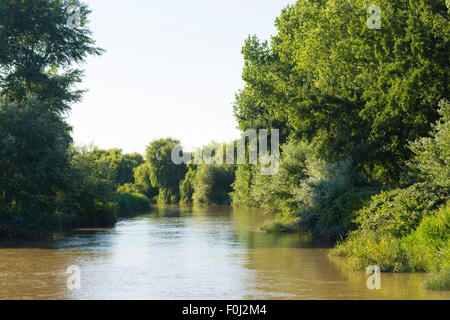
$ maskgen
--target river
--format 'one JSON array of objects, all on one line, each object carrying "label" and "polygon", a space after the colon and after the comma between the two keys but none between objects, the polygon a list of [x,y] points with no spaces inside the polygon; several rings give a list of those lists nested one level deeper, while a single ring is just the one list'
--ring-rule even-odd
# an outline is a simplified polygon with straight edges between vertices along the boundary
[{"label": "river", "polygon": [[[368,276],[364,272],[344,272],[341,259],[329,258],[326,244],[316,243],[307,235],[293,234],[268,234],[260,231],[260,226],[271,219],[255,210],[237,209],[226,207],[203,208],[199,209],[168,207],[130,218],[120,220],[114,228],[74,230],[51,241],[31,242],[0,242],[0,299],[332,299],[450,299],[450,293],[430,291],[422,289],[426,274],[381,274],[381,290],[369,290],[366,285]],[[69,290],[67,284],[69,266],[76,266],[80,273],[80,288]]]}]

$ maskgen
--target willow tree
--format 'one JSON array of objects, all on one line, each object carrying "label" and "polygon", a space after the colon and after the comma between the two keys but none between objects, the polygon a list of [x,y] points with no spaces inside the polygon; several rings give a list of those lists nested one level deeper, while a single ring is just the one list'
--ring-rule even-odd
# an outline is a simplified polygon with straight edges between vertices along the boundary
[{"label": "willow tree", "polygon": [[152,186],[158,188],[159,192],[158,198],[158,202],[162,204],[169,203],[177,203],[179,200],[179,186],[187,171],[187,166],[183,164],[178,165],[172,162],[172,150],[181,143],[179,141],[171,138],[153,140],[147,147],[146,152],[146,158],[149,168],[149,174]]}]

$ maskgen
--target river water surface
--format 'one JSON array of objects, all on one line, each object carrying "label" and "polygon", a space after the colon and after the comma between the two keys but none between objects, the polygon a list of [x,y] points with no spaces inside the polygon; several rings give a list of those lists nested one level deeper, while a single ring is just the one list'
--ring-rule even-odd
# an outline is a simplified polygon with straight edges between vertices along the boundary
[{"label": "river water surface", "polygon": [[[268,234],[260,231],[260,226],[270,219],[256,211],[224,207],[195,209],[172,208],[156,209],[151,213],[119,221],[113,229],[78,230],[62,235],[59,240],[40,242],[14,242],[0,243],[0,299],[450,299],[450,293],[428,291],[422,288],[427,274],[381,274],[381,290],[369,290],[366,284],[368,276],[364,273],[343,271],[341,260],[329,258],[326,245],[312,242],[308,236],[296,234]],[[81,288],[77,290],[68,290],[66,269],[73,265],[78,266],[81,273]]]}]

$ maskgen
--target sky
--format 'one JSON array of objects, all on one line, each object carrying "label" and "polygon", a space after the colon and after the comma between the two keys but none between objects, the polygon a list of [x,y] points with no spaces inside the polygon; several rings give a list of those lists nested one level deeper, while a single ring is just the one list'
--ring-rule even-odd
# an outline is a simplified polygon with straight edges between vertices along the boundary
[{"label": "sky", "polygon": [[125,153],[137,152],[144,153],[147,145],[154,139],[169,137],[179,139],[187,151],[213,142],[226,142],[238,137],[239,133],[232,107],[235,95],[244,84],[241,78],[243,63],[241,48],[248,35],[256,34],[260,39],[269,40],[276,32],[274,21],[284,7],[295,2],[294,0],[173,0],[169,1],[159,0],[85,0],[92,11],[90,18],[90,27],[99,46],[107,51],[101,57],[89,57],[82,67],[85,71],[85,78],[80,88],[89,89],[81,102],[74,105],[67,121],[73,126],[73,136],[76,144],[93,144],[101,148],[121,148]]}]

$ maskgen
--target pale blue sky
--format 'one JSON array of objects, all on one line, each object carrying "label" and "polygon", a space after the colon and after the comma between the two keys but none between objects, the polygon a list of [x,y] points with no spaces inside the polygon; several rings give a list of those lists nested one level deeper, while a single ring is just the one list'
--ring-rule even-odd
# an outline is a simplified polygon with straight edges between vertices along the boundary
[{"label": "pale blue sky", "polygon": [[274,21],[284,6],[296,2],[292,0],[174,0],[170,1],[140,0],[121,1],[117,0],[86,0],[92,10],[90,26],[98,45],[108,51],[103,56],[89,59],[83,67],[87,74],[81,87],[89,89],[82,102],[74,105],[68,120],[74,128],[73,135],[76,143],[81,144],[93,143],[101,148],[121,147],[125,152],[144,152],[146,145],[153,139],[170,136],[179,139],[187,149],[207,144],[211,141],[228,141],[238,136],[237,124],[233,116],[232,105],[235,93],[244,85],[241,79],[243,60],[240,52],[245,38],[250,34],[256,34],[262,39],[269,39],[275,32]]}]

